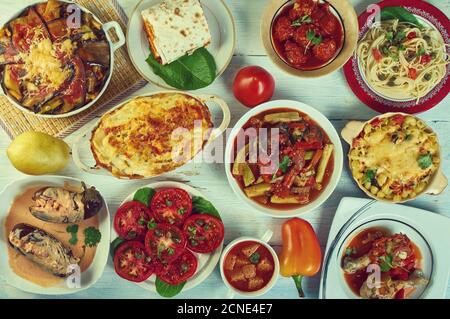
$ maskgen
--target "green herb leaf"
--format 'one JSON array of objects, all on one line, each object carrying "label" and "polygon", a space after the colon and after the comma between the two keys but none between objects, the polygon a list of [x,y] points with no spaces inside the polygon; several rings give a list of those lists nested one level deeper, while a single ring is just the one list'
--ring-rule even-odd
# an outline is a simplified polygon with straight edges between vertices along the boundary
[{"label": "green herb leaf", "polygon": [[391,39],[392,41],[394,34],[393,36],[393,32],[387,32],[386,35],[386,40],[390,41]]},{"label": "green herb leaf", "polygon": [[217,209],[216,209],[212,203],[202,197],[197,196],[193,196],[192,200],[193,208],[193,212],[196,213],[201,213],[210,215],[217,218],[221,220],[220,214]]},{"label": "green herb leaf", "polygon": [[312,19],[309,15],[305,15],[300,18],[295,20],[291,23],[291,26],[296,27],[298,27],[302,25],[303,24],[308,23],[312,23]]},{"label": "green herb leaf", "polygon": [[160,279],[157,276],[155,284],[156,286],[156,290],[159,295],[163,297],[170,298],[175,296],[181,292],[186,282],[184,282],[178,285],[171,285],[164,282]]},{"label": "green herb leaf", "polygon": [[71,245],[75,245],[78,243],[78,239],[77,235],[79,228],[80,227],[76,224],[71,225],[67,226],[66,231],[66,232],[71,234],[71,238],[69,240],[69,244]]},{"label": "green herb leaf", "polygon": [[147,228],[150,230],[154,229],[157,225],[156,221],[152,218],[147,224]]},{"label": "green herb leaf", "polygon": [[85,240],[84,242],[86,247],[94,247],[98,245],[98,244],[101,240],[101,233],[97,228],[93,227],[89,227],[84,230]]},{"label": "green herb leaf", "polygon": [[374,179],[375,181],[376,174],[376,170],[370,169],[366,171],[364,176],[363,183],[372,182]]},{"label": "green herb leaf", "polygon": [[322,36],[320,35],[316,36],[315,31],[310,29],[307,33],[306,36],[309,41],[313,44],[315,45],[319,45],[322,41]]},{"label": "green herb leaf", "polygon": [[125,240],[119,237],[115,238],[117,239],[112,240],[114,241],[110,244],[110,251],[113,258],[114,258],[115,253],[118,248],[122,243],[126,242]]},{"label": "green herb leaf", "polygon": [[279,163],[279,167],[283,173],[286,173],[290,164],[291,164],[291,160],[289,156],[284,156],[280,164]]},{"label": "green herb leaf", "polygon": [[393,261],[393,257],[390,255],[386,255],[388,256],[382,256],[379,258],[381,262],[380,265],[380,270],[383,272],[387,272],[391,269],[393,268],[392,261]]},{"label": "green herb leaf", "polygon": [[178,214],[183,215],[184,215],[185,211],[185,209],[184,208],[180,208],[179,210],[178,208]]},{"label": "green herb leaf", "polygon": [[422,155],[417,159],[418,165],[421,167],[419,168],[425,169],[431,166],[433,162],[432,161],[432,156],[429,154],[425,154],[427,155]]},{"label": "green herb leaf", "polygon": [[260,259],[260,254],[256,252],[252,254],[249,259],[252,264],[258,264]]},{"label": "green herb leaf", "polygon": [[396,33],[394,38],[393,41],[394,42],[399,44],[405,39],[407,35],[406,36],[406,32],[401,31]]},{"label": "green herb leaf", "polygon": [[150,66],[155,74],[162,78],[166,83],[175,88],[185,90],[196,90],[210,85],[216,79],[216,64],[213,56],[204,48],[200,48],[190,55],[186,55],[171,63],[166,65],[161,65],[151,54],[146,61]]},{"label": "green herb leaf", "polygon": [[139,189],[134,195],[133,199],[134,201],[138,201],[142,203],[148,207],[152,198],[156,192],[155,190],[151,188],[145,187],[146,188]]},{"label": "green herb leaf", "polygon": [[402,7],[397,6],[393,6],[391,7],[385,7],[381,9],[381,19],[382,21],[389,20],[393,20],[397,19],[401,22],[407,22],[419,27],[423,27],[419,21],[414,15],[404,8]]},{"label": "green herb leaf", "polygon": [[417,53],[416,51],[416,56],[419,57],[420,57],[426,54],[426,52],[424,48],[422,46]]}]

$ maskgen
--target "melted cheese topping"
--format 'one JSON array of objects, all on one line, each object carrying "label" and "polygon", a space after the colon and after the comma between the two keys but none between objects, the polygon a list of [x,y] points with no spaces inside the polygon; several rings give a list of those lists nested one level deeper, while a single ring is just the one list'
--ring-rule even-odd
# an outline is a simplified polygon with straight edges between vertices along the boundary
[{"label": "melted cheese topping", "polygon": [[[43,40],[31,46],[29,53],[21,55],[25,65],[24,66],[27,72],[22,78],[24,80],[34,82],[38,80],[45,83],[52,89],[58,89],[71,75],[70,69],[64,67],[61,60],[57,56],[56,50],[54,45],[50,39],[43,39]],[[69,40],[65,40],[60,47],[63,52],[72,52],[73,48]]]},{"label": "melted cheese topping", "polygon": [[405,182],[423,174],[423,170],[419,166],[417,160],[420,154],[417,145],[417,137],[411,139],[398,144],[394,144],[387,135],[384,135],[382,140],[374,140],[370,142],[367,147],[367,153],[362,161],[368,168],[376,167],[387,172],[394,180],[398,180]]},{"label": "melted cheese topping", "polygon": [[117,109],[103,116],[98,126],[93,132],[91,142],[91,148],[98,165],[108,169],[116,176],[122,176],[134,178],[150,177],[170,171],[184,164],[196,155],[202,148],[205,142],[209,138],[210,130],[213,126],[208,108],[198,100],[184,94],[159,94],[149,97],[136,98]]}]

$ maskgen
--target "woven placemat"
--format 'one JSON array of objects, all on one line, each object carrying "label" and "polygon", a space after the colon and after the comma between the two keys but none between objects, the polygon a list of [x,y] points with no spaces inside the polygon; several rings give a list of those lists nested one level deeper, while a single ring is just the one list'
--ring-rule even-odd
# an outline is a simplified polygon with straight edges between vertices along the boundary
[{"label": "woven placemat", "polygon": [[[44,132],[58,137],[63,138],[72,133],[103,112],[133,92],[142,87],[147,83],[138,73],[134,68],[127,53],[126,44],[116,51],[115,56],[113,74],[107,90],[97,102],[87,110],[81,113],[68,118],[56,119],[46,119],[23,113],[11,104],[6,97],[0,95],[0,124],[11,138],[30,130]],[[127,17],[122,9],[116,0],[77,0],[76,2],[85,7],[98,17],[104,23],[111,21],[117,21],[121,26],[124,33],[126,32],[127,21]],[[114,36],[111,35],[114,42]]]}]

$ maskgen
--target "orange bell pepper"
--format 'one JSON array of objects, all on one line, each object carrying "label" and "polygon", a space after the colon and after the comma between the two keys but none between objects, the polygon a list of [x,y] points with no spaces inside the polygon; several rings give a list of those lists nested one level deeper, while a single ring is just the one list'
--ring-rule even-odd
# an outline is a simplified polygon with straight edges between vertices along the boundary
[{"label": "orange bell pepper", "polygon": [[285,277],[291,277],[294,279],[300,298],[304,297],[302,286],[302,280],[304,276],[314,276],[320,270],[322,258],[320,244],[316,234],[311,225],[305,220],[298,218],[292,218],[284,223],[282,226],[282,250],[280,256],[280,267],[281,275]]}]

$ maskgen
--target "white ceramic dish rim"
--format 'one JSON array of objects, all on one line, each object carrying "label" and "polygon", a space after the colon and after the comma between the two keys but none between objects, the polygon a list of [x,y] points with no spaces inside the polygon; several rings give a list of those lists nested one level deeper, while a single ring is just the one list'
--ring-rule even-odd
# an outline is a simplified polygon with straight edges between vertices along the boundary
[{"label": "white ceramic dish rim", "polygon": [[[225,170],[229,184],[237,196],[243,201],[260,212],[272,217],[279,218],[285,218],[297,216],[312,211],[321,205],[331,196],[338,184],[342,173],[343,165],[343,151],[341,141],[337,132],[332,124],[322,113],[310,106],[301,102],[288,100],[275,100],[260,105],[247,112],[235,125],[228,137],[225,153]],[[334,146],[334,166],[333,173],[326,188],[321,193],[314,201],[302,207],[290,210],[279,210],[266,207],[258,204],[246,196],[231,173],[230,167],[230,163],[233,159],[233,151],[235,137],[244,124],[252,117],[265,111],[277,109],[294,109],[306,114],[313,120],[326,132]]]},{"label": "white ceramic dish rim", "polygon": [[[126,41],[128,53],[131,61],[135,68],[142,77],[147,81],[163,89],[176,89],[166,83],[156,75],[154,75],[160,79],[160,82],[150,78],[145,72],[143,72],[136,62],[131,47],[129,32],[132,31],[131,24],[133,23],[132,19],[133,19],[135,15],[141,15],[137,11],[141,5],[144,0],[140,0],[136,5],[133,10],[130,16],[127,27],[126,36]],[[227,60],[221,69],[217,71],[216,78],[219,78],[229,65],[231,61],[236,48],[237,36],[235,21],[230,9],[227,5],[223,0],[218,0],[221,4],[225,10],[229,18],[230,23],[232,27],[231,35],[233,44]]]},{"label": "white ceramic dish rim", "polygon": [[[223,247],[223,240],[221,244],[212,254],[201,254],[193,253],[199,258],[208,255],[205,266],[201,269],[198,268],[193,278],[189,279],[186,283],[181,292],[182,293],[197,286],[207,279],[214,270],[220,259]],[[196,189],[191,186],[179,182],[167,181],[163,181],[161,182],[155,182],[138,188],[125,198],[125,200],[119,205],[121,206],[125,203],[131,201],[135,193],[140,189],[147,187],[157,190],[163,188],[180,188],[188,192],[192,196],[200,196],[208,200],[209,200],[206,196]],[[145,289],[156,293],[156,287],[153,281],[156,275],[152,275],[149,279],[141,283],[135,283],[139,286]],[[119,237],[114,229],[113,222],[111,228],[111,243],[117,238]],[[117,278],[121,279],[117,274]]]},{"label": "white ceramic dish rim", "polygon": [[[89,166],[82,161],[79,148],[83,141],[88,138],[90,144],[91,134],[99,125],[103,117],[121,107],[134,99],[142,97],[149,97],[160,94],[180,94],[189,96],[197,100],[207,107],[211,114],[210,109],[207,104],[208,102],[217,104],[220,107],[223,117],[222,121],[218,127],[213,127],[214,129],[211,135],[204,145],[202,149],[203,150],[211,143],[225,132],[231,120],[231,113],[228,104],[222,99],[216,95],[204,94],[193,94],[182,91],[157,91],[132,97],[129,99],[118,104],[105,113],[92,125],[88,126],[86,130],[76,138],[72,146],[72,157],[77,167],[86,172],[95,175],[112,176],[119,179],[128,180],[132,180],[132,178],[120,177],[115,176],[105,168],[96,166],[92,167]],[[191,162],[199,155],[202,153],[200,152],[195,155],[187,162],[181,166],[170,171],[149,177],[137,178],[135,180],[149,180],[157,177],[177,170]],[[92,159],[93,158],[92,149],[90,149]]]},{"label": "white ceramic dish rim", "polygon": [[[319,296],[320,299],[326,299],[324,288],[327,284],[329,276],[342,276],[340,269],[330,267],[330,271],[327,271],[327,263],[333,263],[336,256],[336,251],[339,247],[341,242],[346,239],[345,235],[361,225],[369,222],[373,220],[386,219],[390,219],[407,225],[419,233],[429,246],[432,257],[433,269],[433,275],[430,283],[425,291],[421,295],[422,298],[445,298],[448,281],[450,277],[450,258],[443,254],[437,254],[442,251],[448,251],[450,240],[444,241],[441,233],[446,231],[450,224],[450,219],[435,213],[421,209],[397,204],[391,204],[368,199],[348,197],[344,197],[340,202],[331,226],[327,242],[321,276]],[[347,298],[347,295],[337,295],[334,289],[333,295],[327,298]],[[365,213],[372,209],[376,209],[368,214]],[[333,245],[333,250],[329,251]]]},{"label": "white ceramic dish rim", "polygon": [[[266,232],[260,239],[247,236],[237,238],[228,244],[224,250],[220,259],[220,271],[222,279],[225,284],[229,290],[229,297],[231,297],[235,294],[246,297],[257,297],[263,295],[273,288],[277,281],[279,277],[280,267],[278,256],[274,249],[268,244],[268,242],[274,233],[268,229]],[[256,242],[262,245],[269,250],[274,260],[274,272],[269,282],[261,289],[256,291],[248,292],[241,291],[233,287],[228,281],[225,275],[224,271],[224,267],[225,259],[228,254],[230,250],[238,244],[247,241],[251,241]]]},{"label": "white ceramic dish rim", "polygon": [[[102,210],[105,216],[101,216],[102,221],[99,226],[102,236],[101,241],[97,248],[95,256],[91,265],[84,273],[94,268],[98,274],[88,284],[84,285],[80,288],[72,289],[60,287],[42,287],[26,280],[15,274],[9,267],[9,255],[7,254],[8,244],[5,236],[0,237],[0,245],[2,253],[0,256],[0,263],[6,265],[8,270],[0,272],[0,278],[4,278],[8,284],[25,292],[43,295],[64,295],[73,294],[88,289],[100,279],[107,264],[109,256],[110,242],[110,215],[107,202],[104,196],[102,195],[104,206]],[[16,184],[20,184],[24,183],[29,184],[41,184],[46,183],[58,185],[62,185],[66,182],[74,184],[81,184],[81,180],[76,178],[52,175],[44,176],[30,176],[17,179],[6,185],[0,193],[0,198],[12,187]],[[2,224],[0,226],[0,233],[6,236],[4,221],[9,211],[9,207],[8,210],[4,210],[0,214]],[[85,184],[89,187],[92,185]],[[12,203],[8,203],[10,206]]]},{"label": "white ceramic dish rim", "polygon": [[[70,4],[74,4],[84,12],[92,14],[92,15],[97,22],[101,24],[110,48],[110,64],[108,77],[104,84],[104,85],[98,96],[90,102],[82,107],[67,113],[55,115],[34,113],[21,105],[6,93],[0,84],[0,96],[5,96],[11,104],[21,111],[27,114],[42,118],[50,118],[54,119],[59,118],[66,118],[80,113],[86,110],[96,103],[98,100],[104,93],[109,85],[112,77],[114,65],[114,52],[125,44],[125,36],[118,22],[113,21],[102,23],[96,15],[84,7],[77,3],[73,3],[72,1],[64,0],[58,0]],[[45,1],[38,0],[28,5],[9,18],[8,22],[17,17],[28,7]],[[117,42],[113,43],[108,32],[110,30],[114,30],[118,38]]]}]

